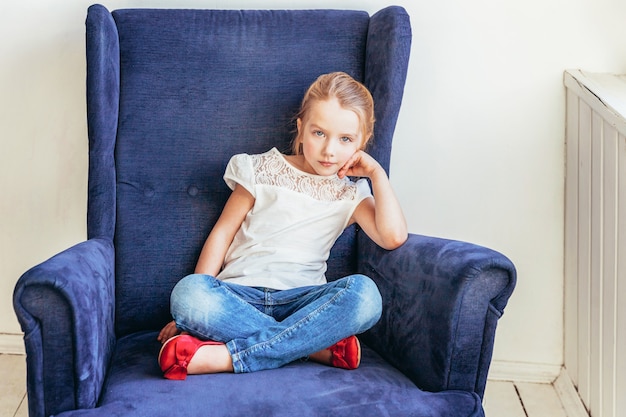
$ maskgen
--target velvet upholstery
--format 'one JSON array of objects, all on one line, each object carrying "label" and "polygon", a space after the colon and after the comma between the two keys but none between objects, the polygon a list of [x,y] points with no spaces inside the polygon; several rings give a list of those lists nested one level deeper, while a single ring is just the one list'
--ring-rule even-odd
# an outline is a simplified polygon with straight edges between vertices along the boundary
[{"label": "velvet upholstery", "polygon": [[377,416],[484,416],[481,403],[493,347],[496,325],[515,286],[515,269],[510,260],[498,252],[472,244],[416,235],[396,251],[386,251],[373,244],[357,227],[349,227],[334,246],[328,266],[329,280],[357,272],[373,277],[383,295],[384,315],[375,328],[360,336],[364,348],[361,368],[347,371],[301,361],[276,370],[255,373],[194,376],[184,382],[164,380],[156,362],[159,347],[155,334],[169,319],[169,293],[178,280],[193,270],[202,245],[230,192],[221,177],[232,154],[262,152],[274,147],[287,152],[294,127],[293,118],[306,87],[322,72],[345,71],[366,84],[374,96],[377,121],[370,152],[389,171],[392,138],[403,94],[411,41],[410,19],[402,7],[390,6],[374,14],[345,10],[229,10],[124,9],[111,12],[99,4],[89,8],[86,22],[89,155],[88,239],[29,270],[19,279],[14,292],[14,307],[23,330],[27,355],[29,412],[31,416],[63,415],[138,416],[350,415]]}]

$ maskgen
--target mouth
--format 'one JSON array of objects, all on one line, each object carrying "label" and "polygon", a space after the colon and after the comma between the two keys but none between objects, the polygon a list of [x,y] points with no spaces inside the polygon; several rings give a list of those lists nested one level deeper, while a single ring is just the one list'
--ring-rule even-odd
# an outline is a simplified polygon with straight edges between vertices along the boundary
[{"label": "mouth", "polygon": [[334,162],[321,161],[320,160],[319,164],[324,167],[327,168],[331,167],[336,164],[332,163]]}]

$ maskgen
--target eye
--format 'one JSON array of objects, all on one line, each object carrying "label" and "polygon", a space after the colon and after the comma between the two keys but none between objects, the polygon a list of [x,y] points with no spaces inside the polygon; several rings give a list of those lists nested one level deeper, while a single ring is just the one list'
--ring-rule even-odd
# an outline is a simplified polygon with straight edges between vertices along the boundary
[{"label": "eye", "polygon": [[340,140],[341,142],[346,143],[352,142],[354,140],[350,137],[344,136],[345,137],[341,137]]},{"label": "eye", "polygon": [[313,133],[314,135],[318,137],[323,137],[325,133],[320,130],[315,130]]}]

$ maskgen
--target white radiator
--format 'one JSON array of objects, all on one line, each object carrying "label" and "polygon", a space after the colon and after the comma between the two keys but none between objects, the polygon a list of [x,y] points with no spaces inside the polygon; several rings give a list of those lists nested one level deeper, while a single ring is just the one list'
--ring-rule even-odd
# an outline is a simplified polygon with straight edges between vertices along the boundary
[{"label": "white radiator", "polygon": [[569,71],[563,75],[567,93],[565,227],[565,367],[590,415],[594,417],[626,417],[626,76]]}]

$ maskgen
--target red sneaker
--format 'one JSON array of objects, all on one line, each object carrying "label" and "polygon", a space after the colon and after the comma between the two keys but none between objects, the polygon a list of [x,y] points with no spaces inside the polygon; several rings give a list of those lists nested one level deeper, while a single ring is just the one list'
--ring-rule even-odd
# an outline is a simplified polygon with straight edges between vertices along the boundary
[{"label": "red sneaker", "polygon": [[164,373],[164,378],[175,380],[184,380],[187,376],[187,367],[190,361],[199,348],[205,345],[218,345],[223,343],[208,340],[204,341],[190,335],[178,335],[171,338],[164,343],[159,353],[158,360],[161,369]]},{"label": "red sneaker", "polygon": [[331,364],[335,367],[351,370],[358,368],[361,358],[361,349],[359,339],[355,336],[350,336],[340,341],[328,348],[332,354]]}]

